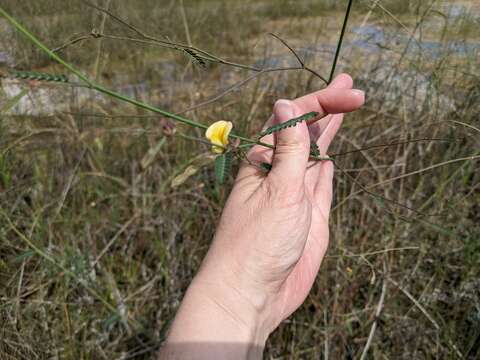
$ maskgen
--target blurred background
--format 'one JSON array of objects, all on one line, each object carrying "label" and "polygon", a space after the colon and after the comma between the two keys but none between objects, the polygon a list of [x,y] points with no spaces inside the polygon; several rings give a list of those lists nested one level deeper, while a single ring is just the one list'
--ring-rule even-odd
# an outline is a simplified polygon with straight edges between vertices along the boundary
[{"label": "blurred background", "polygon": [[[354,0],[337,71],[352,73],[356,87],[367,91],[367,103],[361,111],[348,115],[330,152],[341,169],[336,172],[330,248],[317,281],[305,304],[270,337],[265,354],[267,359],[480,359],[480,126],[480,5],[479,1]],[[0,342],[0,359],[152,359],[160,346],[184,292],[206,252],[234,177],[224,186],[216,185],[210,146],[188,140],[203,133],[96,93],[76,84],[80,81],[27,42],[4,19],[0,19]],[[296,97],[326,86],[318,77],[305,70],[261,72],[257,70],[298,66],[298,59],[271,32],[285,40],[309,68],[328,78],[348,1],[312,0],[183,0],[93,0],[95,6],[82,1],[39,0],[33,1],[0,0],[0,5],[59,54],[95,80],[126,95],[206,124],[221,119],[231,120],[239,133],[254,137],[268,117],[275,99]],[[68,84],[13,78],[12,69],[67,75]],[[162,46],[161,40],[194,46],[222,59],[221,63],[200,61],[182,49]]]}]

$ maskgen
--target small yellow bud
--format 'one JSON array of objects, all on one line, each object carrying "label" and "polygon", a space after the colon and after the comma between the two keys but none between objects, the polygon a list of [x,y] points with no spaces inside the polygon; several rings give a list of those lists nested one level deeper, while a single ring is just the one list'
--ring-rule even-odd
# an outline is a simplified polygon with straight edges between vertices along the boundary
[{"label": "small yellow bud", "polygon": [[228,138],[233,126],[232,122],[221,120],[212,124],[206,131],[205,135],[208,140],[212,143],[212,151],[216,153],[220,154],[224,152],[226,147],[229,143]]}]

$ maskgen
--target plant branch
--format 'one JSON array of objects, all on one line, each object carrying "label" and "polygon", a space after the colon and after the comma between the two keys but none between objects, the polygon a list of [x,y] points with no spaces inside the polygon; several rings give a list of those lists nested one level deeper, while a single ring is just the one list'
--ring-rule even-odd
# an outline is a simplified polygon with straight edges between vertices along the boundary
[{"label": "plant branch", "polygon": [[301,69],[305,70],[311,73],[322,80],[327,86],[329,83],[327,79],[326,79],[322,76],[312,69],[306,66],[305,63],[293,48],[284,40],[277,35],[273,33],[269,34],[274,37],[278,40],[285,46],[289,49],[296,58],[301,66]]}]

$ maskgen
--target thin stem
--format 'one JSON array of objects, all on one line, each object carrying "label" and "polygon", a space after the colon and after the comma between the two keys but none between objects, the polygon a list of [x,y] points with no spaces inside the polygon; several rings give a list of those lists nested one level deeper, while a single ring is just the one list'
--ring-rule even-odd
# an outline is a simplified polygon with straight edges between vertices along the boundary
[{"label": "thin stem", "polygon": [[344,20],[339,40],[337,44],[337,47],[332,67],[328,82],[329,85],[332,82],[335,72],[340,52],[346,30],[347,25],[353,1],[354,0],[349,0],[348,6],[346,11]]},{"label": "thin stem", "polygon": [[270,35],[274,37],[281,42],[284,46],[288,48],[293,55],[295,56],[301,67],[301,69],[305,70],[309,72],[323,81],[327,85],[330,83],[322,76],[318,73],[312,69],[306,66],[305,63],[293,48],[284,40],[275,34],[274,33],[270,33]]},{"label": "thin stem", "polygon": [[364,192],[375,197],[380,198],[384,200],[414,212],[420,215],[431,217],[438,216],[434,214],[425,214],[419,211],[382,196],[378,194],[372,192],[370,189],[414,175],[417,175],[434,169],[440,167],[448,165],[459,162],[468,161],[473,161],[480,160],[480,153],[476,153],[475,155],[461,158],[454,159],[443,162],[436,164],[408,173],[391,178],[372,184],[364,186],[360,183],[353,177],[340,167],[334,162],[334,166],[337,168],[361,189],[355,192],[349,194],[348,196],[335,206],[335,208],[340,206],[354,196]]},{"label": "thin stem", "polygon": [[344,156],[360,152],[368,151],[368,150],[384,148],[395,146],[403,145],[412,143],[429,141],[430,142],[438,141],[439,142],[452,142],[458,139],[428,138],[422,138],[420,139],[415,139],[397,142],[394,142],[385,144],[373,145],[359,149],[332,154],[330,155],[335,158],[337,157]]},{"label": "thin stem", "polygon": [[[360,187],[361,191],[358,191],[353,194],[358,194],[362,192],[362,191],[370,195],[374,198],[378,198],[393,204],[394,205],[406,209],[415,213],[422,216],[430,216],[408,206],[400,203],[396,201],[383,196],[377,193],[368,190],[367,186],[363,185],[347,172],[334,161],[333,162],[334,166],[343,174],[351,180],[355,184]],[[335,206],[336,207],[340,206],[344,202],[352,196],[350,195],[344,200]]]}]

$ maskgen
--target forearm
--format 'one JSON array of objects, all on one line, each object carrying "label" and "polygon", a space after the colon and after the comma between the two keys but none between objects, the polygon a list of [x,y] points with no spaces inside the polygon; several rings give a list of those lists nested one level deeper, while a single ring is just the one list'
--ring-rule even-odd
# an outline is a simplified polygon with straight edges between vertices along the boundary
[{"label": "forearm", "polygon": [[212,359],[216,358],[241,359],[261,359],[265,342],[268,336],[268,331],[264,329],[260,315],[232,291],[225,291],[220,284],[209,283],[196,279],[191,284],[183,300],[170,330],[166,341],[160,353],[160,359]]}]

